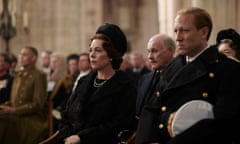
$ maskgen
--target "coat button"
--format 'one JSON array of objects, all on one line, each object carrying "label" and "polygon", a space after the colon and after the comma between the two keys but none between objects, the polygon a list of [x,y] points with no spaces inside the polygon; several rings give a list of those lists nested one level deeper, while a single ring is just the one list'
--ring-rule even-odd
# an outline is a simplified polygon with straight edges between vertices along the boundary
[{"label": "coat button", "polygon": [[208,97],[208,93],[207,92],[203,92],[202,95],[203,98],[207,98]]},{"label": "coat button", "polygon": [[158,97],[160,96],[160,92],[158,90],[156,93],[157,98]]},{"label": "coat button", "polygon": [[166,108],[168,107],[164,106],[162,107],[161,108],[162,112],[164,112],[168,109]]},{"label": "coat button", "polygon": [[217,59],[214,61],[217,63],[220,61]]},{"label": "coat button", "polygon": [[162,129],[163,129],[164,125],[161,123],[160,125],[159,123],[159,128]]},{"label": "coat button", "polygon": [[210,78],[214,78],[215,76],[215,74],[211,72],[210,71],[209,76]]}]

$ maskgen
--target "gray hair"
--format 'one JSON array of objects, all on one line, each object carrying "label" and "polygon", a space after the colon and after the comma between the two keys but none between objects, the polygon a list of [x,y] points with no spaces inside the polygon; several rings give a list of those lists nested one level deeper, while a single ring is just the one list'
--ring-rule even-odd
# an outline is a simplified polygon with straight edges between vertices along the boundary
[{"label": "gray hair", "polygon": [[174,53],[176,49],[176,45],[174,40],[169,36],[165,34],[163,34],[163,46],[168,48],[172,48],[171,49]]}]

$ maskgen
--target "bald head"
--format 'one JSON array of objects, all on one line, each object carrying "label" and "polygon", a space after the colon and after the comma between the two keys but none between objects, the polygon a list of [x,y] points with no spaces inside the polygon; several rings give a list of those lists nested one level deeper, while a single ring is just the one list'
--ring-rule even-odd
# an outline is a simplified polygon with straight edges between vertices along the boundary
[{"label": "bald head", "polygon": [[152,67],[152,69],[159,70],[163,69],[169,62],[173,59],[175,51],[175,43],[173,39],[167,35],[163,34],[157,34],[153,36],[152,36],[149,41],[147,45],[148,57],[150,63]]}]

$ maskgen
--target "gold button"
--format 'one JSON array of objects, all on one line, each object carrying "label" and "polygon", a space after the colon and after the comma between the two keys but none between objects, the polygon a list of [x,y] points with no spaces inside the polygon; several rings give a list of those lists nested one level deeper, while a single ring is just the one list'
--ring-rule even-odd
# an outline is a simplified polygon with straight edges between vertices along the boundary
[{"label": "gold button", "polygon": [[217,63],[220,61],[217,59],[214,61]]},{"label": "gold button", "polygon": [[168,109],[166,108],[168,107],[164,106],[162,107],[161,108],[162,112],[164,112]]},{"label": "gold button", "polygon": [[210,71],[209,76],[210,78],[214,78],[215,76],[215,74],[211,72]]},{"label": "gold button", "polygon": [[207,92],[203,92],[202,94],[203,98],[207,98],[208,97],[208,93]]},{"label": "gold button", "polygon": [[156,93],[157,98],[158,97],[160,96],[160,92],[158,90]]},{"label": "gold button", "polygon": [[161,129],[165,126],[162,124],[163,123],[159,124],[159,128]]}]

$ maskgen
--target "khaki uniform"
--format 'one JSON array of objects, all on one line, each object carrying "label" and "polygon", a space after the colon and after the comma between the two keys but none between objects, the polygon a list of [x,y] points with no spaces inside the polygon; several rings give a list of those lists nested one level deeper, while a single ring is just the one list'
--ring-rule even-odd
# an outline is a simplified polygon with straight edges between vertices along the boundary
[{"label": "khaki uniform", "polygon": [[11,144],[15,143],[26,144],[35,144],[47,137],[48,133],[48,125],[46,107],[46,101],[47,97],[46,88],[47,83],[46,80],[46,75],[35,68],[29,68],[31,69],[26,69],[16,74],[14,80],[12,87],[11,100],[5,104],[12,106],[16,108],[16,114],[9,116],[0,116],[0,144]]}]

